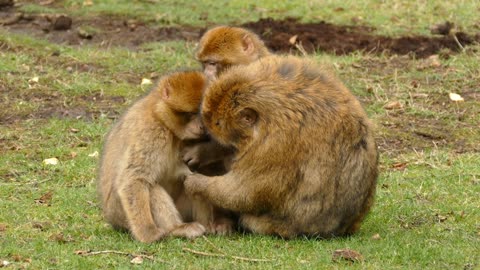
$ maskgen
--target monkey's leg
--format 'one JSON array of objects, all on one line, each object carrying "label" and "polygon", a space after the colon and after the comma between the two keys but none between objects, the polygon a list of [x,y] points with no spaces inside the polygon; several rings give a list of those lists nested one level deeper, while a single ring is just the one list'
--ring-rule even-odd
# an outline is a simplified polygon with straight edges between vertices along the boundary
[{"label": "monkey's leg", "polygon": [[193,175],[189,175],[184,183],[188,194],[197,195],[206,199],[215,205],[225,209],[231,210],[235,212],[248,213],[269,207],[268,202],[270,195],[269,191],[261,181],[249,181],[246,183],[240,179],[235,178],[231,173],[221,176],[209,177],[197,174]]},{"label": "monkey's leg", "polygon": [[205,228],[197,222],[187,223],[183,223],[182,218],[171,197],[162,187],[157,185],[151,189],[151,198],[150,202],[154,220],[158,227],[165,231],[170,235],[189,238],[194,238],[203,235],[205,232]]},{"label": "monkey's leg", "polygon": [[240,220],[240,224],[244,227],[255,233],[263,234],[268,235],[277,235],[283,238],[288,239],[296,236],[296,234],[292,224],[291,224],[286,220],[278,220],[270,217],[266,215],[258,216],[250,215],[246,214],[241,216]]},{"label": "monkey's leg", "polygon": [[129,228],[134,237],[141,242],[152,242],[160,239],[165,236],[167,232],[157,227],[153,218],[150,205],[150,191],[151,185],[142,179],[127,179],[121,182],[126,183],[119,188],[119,195],[129,224]]},{"label": "monkey's leg", "polygon": [[103,214],[108,223],[109,223],[116,229],[124,230],[128,230],[129,227],[127,217],[126,219],[124,208],[123,210],[122,204],[118,195],[112,192],[110,196],[105,201],[103,205]]}]

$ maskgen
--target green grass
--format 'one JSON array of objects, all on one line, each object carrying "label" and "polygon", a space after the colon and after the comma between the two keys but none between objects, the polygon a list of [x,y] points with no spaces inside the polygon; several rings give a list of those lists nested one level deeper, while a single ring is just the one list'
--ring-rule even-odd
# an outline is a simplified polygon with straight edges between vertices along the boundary
[{"label": "green grass", "polygon": [[[454,22],[465,30],[469,30],[478,25],[477,15],[480,4],[475,0],[449,1],[445,2],[437,1],[411,1],[407,0],[393,1],[368,0],[360,2],[353,0],[306,1],[302,2],[266,0],[260,1],[244,1],[240,0],[228,1],[214,1],[210,0],[193,3],[187,0],[140,1],[116,0],[93,1],[93,5],[83,5],[87,1],[79,0],[66,0],[64,6],[68,12],[78,15],[94,16],[99,15],[125,16],[164,25],[182,25],[186,24],[204,26],[215,24],[242,23],[268,17],[278,18],[297,17],[305,21],[314,21],[323,20],[339,24],[363,24],[378,27],[380,33],[386,34],[411,33],[410,32],[427,34],[431,25],[449,20]],[[33,4],[26,4],[21,8],[28,12],[53,13],[55,9]]]},{"label": "green grass", "polygon": [[[0,259],[11,263],[7,269],[128,269],[132,268],[193,269],[480,269],[480,135],[479,116],[480,46],[471,47],[465,52],[440,59],[441,67],[420,68],[425,60],[391,56],[356,53],[344,56],[320,54],[311,57],[328,65],[360,99],[376,126],[378,143],[381,151],[381,169],[375,205],[358,234],[350,237],[327,240],[298,239],[287,241],[272,237],[238,234],[227,237],[211,236],[194,240],[170,239],[152,244],[138,243],[125,233],[115,231],[103,221],[96,201],[95,182],[98,157],[89,155],[101,151],[103,138],[117,115],[149,88],[140,84],[142,78],[154,78],[173,70],[198,67],[193,58],[194,42],[172,41],[145,44],[135,50],[123,47],[75,46],[56,44],[26,35],[10,33],[0,29],[0,156]],[[314,1],[236,1],[192,3],[188,1],[94,1],[92,6],[82,6],[83,1],[68,0],[46,7],[30,2],[21,7],[23,11],[49,13],[66,12],[74,17],[111,15],[143,20],[156,25],[185,25],[204,26],[219,23],[239,23],[266,17],[301,16],[303,21],[325,20],[332,23],[351,24],[353,18],[361,18],[360,23],[376,27],[379,33],[394,35],[405,33],[427,33],[430,25],[447,19],[455,22],[460,28],[474,32],[480,5],[477,1]],[[152,255],[156,261],[145,260],[141,265],[130,264],[131,257],[115,254],[80,256],[74,252],[83,250],[101,251],[114,250],[134,254]],[[222,258],[194,255],[181,249],[188,248],[205,252],[218,253],[209,241],[228,255],[272,259],[268,262],[237,261],[231,257]],[[332,251],[348,247],[359,252],[366,258],[361,263],[332,262]],[[451,92],[461,94],[466,100],[460,103],[451,102],[447,95]],[[392,101],[399,101],[403,107],[396,110],[385,109],[384,105]],[[56,166],[42,164],[44,160],[54,156],[60,161]],[[39,203],[38,199],[49,192],[53,195],[46,203]],[[28,81],[38,75],[39,83]],[[380,234],[380,239],[371,239],[374,234]]]}]

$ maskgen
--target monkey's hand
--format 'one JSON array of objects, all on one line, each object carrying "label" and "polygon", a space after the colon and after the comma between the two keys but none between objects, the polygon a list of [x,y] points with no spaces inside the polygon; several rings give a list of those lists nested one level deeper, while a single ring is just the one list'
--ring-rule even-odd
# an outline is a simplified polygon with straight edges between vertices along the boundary
[{"label": "monkey's hand", "polygon": [[203,149],[203,143],[199,143],[192,146],[185,146],[181,153],[182,157],[182,159],[187,166],[188,166],[191,171],[195,171],[201,166],[201,162],[202,158],[201,156]]},{"label": "monkey's hand", "polygon": [[207,189],[209,182],[209,177],[203,175],[197,174],[193,174],[187,176],[184,182],[184,185],[186,193],[193,196],[200,195]]}]

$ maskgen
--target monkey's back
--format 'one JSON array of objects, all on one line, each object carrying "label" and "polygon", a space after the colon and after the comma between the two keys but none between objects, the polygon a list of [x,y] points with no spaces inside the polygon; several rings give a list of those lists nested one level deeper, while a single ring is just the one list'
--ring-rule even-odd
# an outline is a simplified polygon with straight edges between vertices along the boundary
[{"label": "monkey's back", "polygon": [[[145,177],[145,180],[153,184],[163,175],[174,175],[167,171],[158,171],[162,168],[171,168],[171,171],[175,171],[177,164],[150,164],[148,160],[164,161],[175,160],[179,160],[179,157],[170,157],[179,153],[174,150],[178,143],[173,136],[154,116],[152,112],[152,107],[157,97],[151,91],[151,93],[134,103],[121,117],[114,125],[110,131],[106,136],[98,174],[97,193],[106,217],[108,221],[114,225],[119,222],[120,227],[126,227],[124,215],[121,211],[118,190],[125,181],[131,181],[126,174],[126,170],[135,170],[136,177]],[[142,175],[142,171],[148,172],[148,174]],[[115,213],[109,213],[110,210],[115,211]],[[109,220],[110,217],[118,220]],[[147,169],[143,166],[151,166]],[[156,174],[149,174],[154,171]]]},{"label": "monkey's back", "polygon": [[233,67],[222,79],[230,84],[223,91],[237,91],[228,94],[232,101],[210,102],[221,111],[234,112],[236,107],[247,107],[259,112],[258,121],[254,135],[246,147],[239,151],[239,160],[232,167],[240,175],[245,175],[250,172],[253,179],[261,178],[270,181],[263,190],[259,191],[258,198],[267,198],[271,211],[268,215],[279,222],[289,223],[295,234],[318,235],[324,236],[341,235],[354,232],[372,204],[377,176],[377,151],[373,136],[372,125],[359,102],[337,78],[312,61],[291,56],[275,56],[262,59],[245,67]]}]

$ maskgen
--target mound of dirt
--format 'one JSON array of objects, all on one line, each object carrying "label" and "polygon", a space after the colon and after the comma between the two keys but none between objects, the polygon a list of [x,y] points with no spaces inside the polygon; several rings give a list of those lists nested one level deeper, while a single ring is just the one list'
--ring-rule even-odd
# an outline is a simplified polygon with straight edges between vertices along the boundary
[{"label": "mound of dirt", "polygon": [[[355,51],[362,51],[372,53],[381,53],[385,52],[400,55],[413,54],[420,59],[437,53],[441,50],[447,48],[453,51],[460,51],[461,48],[453,35],[449,35],[433,37],[423,36],[408,36],[393,38],[374,34],[374,28],[351,26],[338,26],[324,22],[312,23],[299,23],[297,19],[291,18],[285,20],[279,21],[267,18],[254,22],[241,25],[258,33],[265,41],[267,46],[277,52],[289,52],[297,50],[295,44],[301,45],[308,54],[317,51],[332,53],[338,55],[351,53]],[[480,42],[480,35],[472,36],[462,32],[457,32],[455,35],[459,43],[463,46],[469,45],[475,42]]]},{"label": "mound of dirt", "polygon": [[[408,36],[392,38],[375,34],[375,29],[362,26],[349,26],[335,25],[321,21],[314,23],[302,23],[293,18],[278,20],[268,18],[240,25],[257,33],[264,39],[267,46],[274,52],[288,53],[303,50],[308,53],[319,51],[340,55],[360,51],[371,53],[386,53],[402,55],[409,54],[421,58],[436,54],[441,50],[446,48],[453,52],[461,50],[461,46],[465,47],[475,42],[480,42],[480,34],[471,35],[461,32],[450,34],[434,36]],[[14,8],[10,8],[6,11],[0,11],[0,24],[9,31],[31,34],[38,37],[43,37],[53,42],[71,45],[98,44],[105,46],[126,46],[134,49],[143,43],[170,40],[182,40],[197,41],[206,29],[188,26],[174,27],[153,27],[142,22],[128,19],[105,17],[87,18],[67,18],[69,23],[68,27],[59,28],[55,26],[57,16],[34,14],[21,14],[16,12]]]}]

